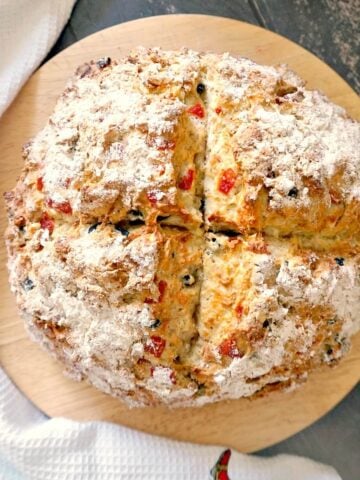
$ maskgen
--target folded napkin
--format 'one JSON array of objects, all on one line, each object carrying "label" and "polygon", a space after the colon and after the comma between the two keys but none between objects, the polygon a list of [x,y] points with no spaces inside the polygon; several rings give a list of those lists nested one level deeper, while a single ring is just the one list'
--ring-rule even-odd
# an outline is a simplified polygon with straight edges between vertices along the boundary
[{"label": "folded napkin", "polygon": [[[334,480],[341,479],[333,468],[299,457],[283,455],[268,459],[240,454],[222,447],[209,447],[170,441],[104,422],[91,422],[81,423],[61,418],[49,419],[32,405],[12,384],[0,368],[0,480],[181,480],[204,480],[208,479],[225,480]],[[0,0],[0,115],[4,112],[26,80],[46,55],[60,33],[70,14],[75,0]]]},{"label": "folded napkin", "polygon": [[75,0],[0,0],[0,117],[14,98],[27,79],[47,54],[59,35],[70,15]]},{"label": "folded napkin", "polygon": [[269,459],[242,454],[221,447],[203,446],[172,441],[131,430],[127,428],[104,422],[77,422],[62,418],[49,419],[28,401],[13,385],[0,368],[0,480],[211,480],[341,480],[335,469],[304,458],[288,455],[280,455]]}]

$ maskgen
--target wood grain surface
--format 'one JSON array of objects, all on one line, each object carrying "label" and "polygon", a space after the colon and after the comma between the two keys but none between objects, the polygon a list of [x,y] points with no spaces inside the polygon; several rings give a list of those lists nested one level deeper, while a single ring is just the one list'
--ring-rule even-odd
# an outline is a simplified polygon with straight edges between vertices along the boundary
[{"label": "wood grain surface", "polygon": [[[198,409],[169,410],[164,408],[136,409],[130,411],[119,402],[84,384],[76,383],[63,377],[60,366],[27,339],[22,324],[17,315],[7,284],[4,246],[1,245],[0,254],[1,266],[0,277],[2,297],[0,308],[0,362],[13,380],[36,405],[49,415],[61,415],[78,419],[101,419],[113,421],[146,431],[175,438],[203,443],[226,444],[243,451],[254,451],[284,439],[313,422],[328,411],[347,394],[359,379],[360,353],[360,336],[356,338],[351,352],[338,367],[332,370],[326,368],[310,375],[308,383],[302,388],[289,394],[277,393],[269,397],[252,401],[245,399],[211,405]],[[336,73],[310,53],[286,39],[257,27],[232,20],[214,17],[177,15],[179,16],[155,17],[127,23],[102,31],[75,44],[50,60],[28,82],[14,103],[0,121],[0,144],[2,171],[0,189],[4,191],[12,187],[21,167],[21,145],[41,128],[52,109],[68,78],[81,62],[107,55],[119,57],[138,44],[148,46],[159,45],[165,48],[178,48],[185,45],[198,50],[228,51],[235,54],[247,56],[261,63],[287,63],[307,81],[310,87],[323,90],[333,100],[346,108],[352,116],[360,118],[360,106],[358,97]],[[5,228],[5,216],[2,208],[1,229]]]},{"label": "wood grain surface", "polygon": [[360,0],[194,0],[100,0],[77,0],[74,10],[67,26],[49,55],[49,58],[71,44],[101,29],[137,18],[158,15],[184,13],[216,15],[238,19],[260,26],[285,36],[306,48],[330,65],[360,93]]}]

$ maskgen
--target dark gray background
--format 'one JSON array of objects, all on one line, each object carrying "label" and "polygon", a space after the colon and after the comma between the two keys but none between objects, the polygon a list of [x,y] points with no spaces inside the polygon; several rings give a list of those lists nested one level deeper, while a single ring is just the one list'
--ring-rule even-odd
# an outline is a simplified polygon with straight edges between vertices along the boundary
[{"label": "dark gray background", "polygon": [[[360,0],[191,0],[78,0],[68,23],[58,41],[50,53],[49,58],[78,40],[101,29],[133,19],[155,15],[182,13],[196,13],[216,15],[235,18],[264,27],[288,37],[313,52],[336,70],[356,91],[360,93]],[[260,455],[271,455],[279,453],[288,453],[306,456],[333,465],[338,471],[344,480],[360,480],[360,386],[358,386],[345,400],[330,413],[302,432],[277,445],[259,452]]]}]

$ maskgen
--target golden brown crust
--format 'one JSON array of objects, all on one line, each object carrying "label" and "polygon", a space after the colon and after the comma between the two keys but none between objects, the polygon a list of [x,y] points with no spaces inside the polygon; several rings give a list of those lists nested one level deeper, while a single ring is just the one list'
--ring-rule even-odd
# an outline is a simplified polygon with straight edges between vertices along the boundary
[{"label": "golden brown crust", "polygon": [[348,348],[350,335],[359,328],[360,283],[359,278],[360,163],[358,154],[359,126],[317,92],[308,92],[301,81],[287,69],[259,66],[246,59],[190,51],[170,52],[140,49],[118,62],[105,58],[78,68],[44,129],[24,147],[25,167],[14,190],[6,194],[10,222],[6,235],[9,258],[10,282],[30,334],[66,366],[68,373],[134,405],[200,405],[215,400],[260,394],[302,382],[308,371],[322,363],[334,364]]},{"label": "golden brown crust", "polygon": [[348,117],[343,109],[329,102],[327,98],[318,92],[306,90],[299,78],[287,74],[283,70],[260,66],[248,61],[234,62],[231,57],[215,58],[212,73],[209,79],[208,110],[209,127],[207,172],[205,187],[207,198],[206,220],[220,229],[231,229],[242,232],[264,231],[272,235],[308,234],[360,236],[360,188],[359,177],[356,172],[360,161],[358,145],[360,133],[359,124]]}]

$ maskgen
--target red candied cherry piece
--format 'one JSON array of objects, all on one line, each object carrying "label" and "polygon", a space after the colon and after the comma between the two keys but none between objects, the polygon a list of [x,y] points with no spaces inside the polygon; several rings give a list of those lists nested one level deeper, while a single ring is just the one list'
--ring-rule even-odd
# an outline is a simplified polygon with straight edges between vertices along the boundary
[{"label": "red candied cherry piece", "polygon": [[161,303],[164,297],[165,291],[167,287],[167,282],[164,280],[160,280],[157,285],[158,287],[159,292],[159,296],[157,301],[151,298],[147,297],[145,298],[144,303],[148,304]]},{"label": "red candied cherry piece", "polygon": [[42,229],[47,229],[51,235],[54,229],[54,222],[52,218],[45,212],[41,215],[40,224]]},{"label": "red candied cherry piece", "polygon": [[145,345],[144,348],[145,351],[153,355],[157,358],[161,357],[162,354],[164,350],[166,343],[166,342],[162,337],[158,336],[151,336],[150,338]]},{"label": "red candied cherry piece", "polygon": [[234,338],[229,338],[225,340],[219,345],[219,351],[221,355],[227,356],[231,358],[240,358],[243,356],[239,350],[237,346],[236,342]]},{"label": "red candied cherry piece", "polygon": [[194,170],[193,169],[189,169],[184,176],[180,178],[178,185],[180,189],[185,190],[189,190],[191,189],[195,174]]},{"label": "red candied cherry piece", "polygon": [[43,183],[43,179],[44,178],[41,177],[37,178],[36,186],[38,191],[42,191],[43,189],[44,184]]},{"label": "red candied cherry piece", "polygon": [[242,305],[240,304],[238,304],[235,309],[235,311],[238,317],[241,317],[243,315],[244,309]]},{"label": "red candied cherry piece", "polygon": [[51,199],[49,199],[47,200],[47,204],[50,208],[54,208],[56,210],[65,214],[72,214],[72,208],[69,202],[68,201],[60,202],[55,202]]},{"label": "red candied cherry piece", "polygon": [[160,280],[158,284],[159,294],[158,302],[161,303],[164,297],[165,291],[167,287],[167,282],[163,280]]},{"label": "red candied cherry piece", "polygon": [[157,200],[156,193],[151,191],[149,193],[148,191],[146,195],[148,199],[151,204],[151,205],[155,205],[157,202]]},{"label": "red candied cherry piece", "polygon": [[204,118],[205,114],[205,112],[203,107],[200,102],[188,108],[187,112],[190,113],[190,114],[199,118]]},{"label": "red candied cherry piece", "polygon": [[218,188],[221,193],[227,194],[230,192],[234,185],[236,180],[236,174],[234,170],[230,168],[223,171],[219,180]]}]

